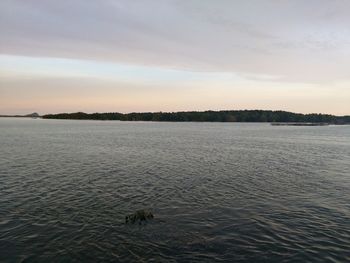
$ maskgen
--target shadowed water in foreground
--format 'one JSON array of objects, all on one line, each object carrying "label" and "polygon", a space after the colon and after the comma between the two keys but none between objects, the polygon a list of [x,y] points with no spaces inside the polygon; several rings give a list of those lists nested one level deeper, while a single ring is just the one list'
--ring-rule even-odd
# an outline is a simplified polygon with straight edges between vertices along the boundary
[{"label": "shadowed water in foreground", "polygon": [[[350,256],[350,126],[298,127],[286,126],[280,127],[267,124],[207,123],[151,123],[14,119],[0,119],[0,262],[138,262],[233,262],[349,262]],[[153,210],[154,218],[143,224],[125,224],[125,216],[145,208]]]}]

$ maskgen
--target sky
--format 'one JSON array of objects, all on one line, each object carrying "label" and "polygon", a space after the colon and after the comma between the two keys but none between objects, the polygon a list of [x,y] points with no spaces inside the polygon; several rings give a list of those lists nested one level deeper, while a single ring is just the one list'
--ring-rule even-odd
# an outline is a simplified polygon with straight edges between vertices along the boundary
[{"label": "sky", "polygon": [[46,0],[0,0],[0,114],[24,114],[35,112],[42,114],[64,112],[121,112],[254,109],[281,110],[305,113],[326,113],[350,116],[350,1],[346,0],[138,0],[72,0],[68,1]]}]

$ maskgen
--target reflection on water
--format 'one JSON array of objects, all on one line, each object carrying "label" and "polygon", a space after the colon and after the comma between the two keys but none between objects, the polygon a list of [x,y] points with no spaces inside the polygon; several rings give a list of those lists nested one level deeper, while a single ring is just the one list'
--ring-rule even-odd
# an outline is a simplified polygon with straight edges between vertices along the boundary
[{"label": "reflection on water", "polygon": [[[9,262],[127,262],[131,261],[150,262],[233,262],[350,262],[350,126],[310,127],[276,127],[264,124],[200,123],[149,123],[13,119],[0,119],[0,261]],[[151,209],[155,218],[145,224],[124,225],[126,216],[140,209]]]}]

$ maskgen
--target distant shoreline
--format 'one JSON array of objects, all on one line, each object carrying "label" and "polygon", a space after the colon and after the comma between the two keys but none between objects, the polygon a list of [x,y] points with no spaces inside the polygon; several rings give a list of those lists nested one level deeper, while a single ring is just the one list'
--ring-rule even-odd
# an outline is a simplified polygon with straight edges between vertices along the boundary
[{"label": "distant shoreline", "polygon": [[305,122],[276,122],[272,122],[271,125],[274,126],[327,126],[331,124],[325,122],[323,123],[313,122],[315,123]]},{"label": "distant shoreline", "polygon": [[106,120],[129,121],[145,121],[168,122],[256,122],[271,123],[274,125],[314,126],[334,124],[340,125],[343,124],[350,124],[350,116],[338,116],[327,114],[305,114],[282,111],[258,110],[229,110],[225,111],[193,111],[171,112],[154,112],[132,113],[126,113],[126,114],[114,112],[104,113],[93,113],[89,114],[83,112],[69,113],[49,114],[41,116],[44,119],[59,119],[82,120]]},{"label": "distant shoreline", "polygon": [[37,113],[30,113],[32,114],[22,115],[0,115],[0,118],[38,118],[41,116]]}]

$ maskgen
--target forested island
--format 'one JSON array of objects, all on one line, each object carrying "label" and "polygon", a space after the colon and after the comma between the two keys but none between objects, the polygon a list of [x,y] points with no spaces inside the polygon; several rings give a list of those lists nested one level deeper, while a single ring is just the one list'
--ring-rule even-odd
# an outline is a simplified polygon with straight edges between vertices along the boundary
[{"label": "forested island", "polygon": [[338,116],[326,114],[305,114],[282,111],[258,110],[225,110],[223,111],[194,111],[172,112],[155,112],[133,113],[128,113],[126,114],[114,112],[104,113],[92,113],[90,114],[81,112],[71,113],[49,114],[41,117],[45,119],[61,119],[84,120],[108,120],[131,121],[155,121],[178,122],[253,122],[290,123],[318,123],[341,124],[350,124],[350,116]]}]

